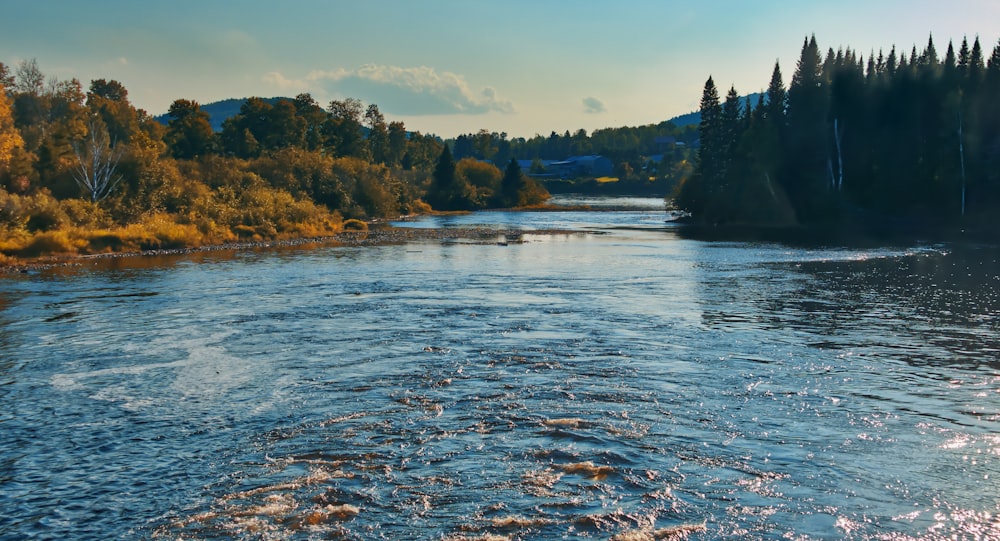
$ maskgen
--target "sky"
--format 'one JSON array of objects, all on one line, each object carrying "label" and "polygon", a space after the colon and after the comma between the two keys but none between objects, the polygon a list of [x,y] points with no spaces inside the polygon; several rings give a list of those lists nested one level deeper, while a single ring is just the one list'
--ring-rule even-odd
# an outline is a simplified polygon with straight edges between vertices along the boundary
[{"label": "sky", "polygon": [[203,104],[228,98],[289,96],[309,92],[320,104],[349,97],[377,105],[388,121],[403,121],[408,129],[450,137],[483,129],[522,138],[558,132],[653,124],[697,109],[705,80],[711,75],[723,94],[732,86],[742,95],[765,89],[776,61],[780,64],[786,85],[791,79],[804,39],[815,34],[821,49],[849,47],[864,55],[892,48],[923,50],[931,35],[942,57],[949,43],[979,37],[987,57],[1000,38],[1000,0],[839,0],[835,2],[806,2],[799,0],[283,0],[279,1],[135,0],[0,0],[0,61],[10,66],[34,58],[47,77],[80,79],[86,89],[92,79],[114,79],[125,85],[132,103],[154,115],[164,113],[175,99],[191,99]]}]

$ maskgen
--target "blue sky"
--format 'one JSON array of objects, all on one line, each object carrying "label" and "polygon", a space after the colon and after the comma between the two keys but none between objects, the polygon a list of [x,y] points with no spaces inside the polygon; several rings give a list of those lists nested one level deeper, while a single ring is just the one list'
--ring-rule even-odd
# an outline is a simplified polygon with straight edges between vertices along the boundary
[{"label": "blue sky", "polygon": [[1000,2],[993,0],[840,0],[836,2],[771,1],[579,0],[396,0],[333,1],[303,0],[222,2],[209,0],[133,1],[0,0],[0,61],[10,65],[34,57],[45,74],[62,79],[116,79],[125,85],[134,104],[154,114],[164,113],[174,99],[183,98],[205,103],[231,97],[293,95],[309,91],[320,103],[351,96],[377,105],[389,120],[403,120],[409,129],[449,137],[483,128],[516,136],[654,123],[696,109],[703,84],[710,74],[724,91],[732,84],[743,95],[766,87],[775,60],[789,82],[804,38],[815,33],[821,48],[849,46],[866,55],[873,49],[924,47],[931,33],[942,56],[949,40],[979,37],[988,56],[1000,36]]}]

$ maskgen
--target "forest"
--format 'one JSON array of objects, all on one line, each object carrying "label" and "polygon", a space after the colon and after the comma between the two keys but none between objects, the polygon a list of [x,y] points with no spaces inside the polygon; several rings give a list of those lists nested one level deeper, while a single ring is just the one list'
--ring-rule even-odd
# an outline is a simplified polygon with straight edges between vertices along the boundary
[{"label": "forest", "polygon": [[700,141],[695,172],[682,184],[675,203],[692,214],[694,223],[703,225],[787,227],[883,228],[917,232],[972,229],[984,233],[996,233],[995,211],[1000,210],[1000,43],[986,61],[978,37],[971,46],[965,38],[957,50],[950,42],[942,58],[931,35],[924,50],[871,52],[866,59],[852,49],[828,49],[824,57],[814,36],[805,39],[791,82],[786,89],[778,63],[774,67],[767,90],[754,105],[739,106],[737,89],[731,87],[723,99],[712,76],[707,80],[701,100]]},{"label": "forest", "polygon": [[514,168],[468,157],[454,160],[446,143],[435,136],[407,131],[402,123],[387,121],[374,103],[365,107],[358,99],[335,100],[323,108],[308,93],[279,101],[251,98],[215,132],[197,102],[180,98],[170,105],[166,126],[130,103],[127,89],[117,80],[92,80],[86,91],[78,80],[47,79],[33,59],[11,68],[0,63],[0,264],[24,257],[183,248],[232,242],[321,237],[352,229],[364,229],[372,221],[422,212],[539,205],[549,197],[543,187]]},{"label": "forest", "polygon": [[693,223],[739,227],[884,226],[910,230],[951,229],[996,230],[993,213],[1000,207],[1000,43],[987,59],[978,38],[939,54],[931,36],[923,50],[872,52],[866,58],[850,48],[821,52],[814,36],[806,39],[788,87],[776,62],[767,89],[754,101],[743,99],[733,86],[722,98],[712,76],[704,85],[698,127],[659,123],[516,139],[485,129],[449,140],[407,129],[403,122],[387,120],[378,107],[350,97],[321,105],[308,93],[289,98],[248,98],[220,125],[193,100],[175,99],[163,123],[130,102],[127,89],[116,80],[97,79],[85,89],[81,81],[47,78],[34,60],[0,66],[0,264],[25,257],[181,248],[233,242],[322,237],[350,229],[364,229],[373,221],[426,212],[539,206],[549,197],[544,183],[522,173],[525,161],[532,161],[531,172],[544,178],[544,161],[599,154],[613,162],[613,177],[547,180],[554,191],[581,190],[645,193],[676,185],[675,205],[691,213]]},{"label": "forest", "polygon": [[[612,128],[518,139],[484,129],[449,140],[407,129],[402,122],[387,120],[377,106],[351,97],[321,105],[308,93],[289,98],[228,99],[224,105],[240,104],[238,112],[223,119],[211,118],[195,100],[176,99],[160,119],[132,105],[125,85],[115,80],[94,79],[86,89],[80,81],[46,77],[34,59],[10,67],[0,63],[0,264],[24,257],[185,248],[225,243],[329,236],[347,229],[364,229],[373,221],[426,212],[539,206],[550,196],[544,185],[523,173],[516,160],[560,160],[572,155],[601,154],[613,159],[618,191],[647,191],[677,184],[694,170],[688,150],[698,135],[694,126],[678,127],[668,122],[648,126]],[[605,185],[590,179],[578,187],[601,190]],[[573,189],[575,179],[562,179],[561,189]]]}]

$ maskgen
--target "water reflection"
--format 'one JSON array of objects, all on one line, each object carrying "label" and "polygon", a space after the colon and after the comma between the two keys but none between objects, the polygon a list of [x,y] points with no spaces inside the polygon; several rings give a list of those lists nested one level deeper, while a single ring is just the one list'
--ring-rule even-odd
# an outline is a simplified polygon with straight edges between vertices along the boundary
[{"label": "water reflection", "polygon": [[[503,245],[420,242],[390,246],[215,254],[148,267],[84,268],[4,282],[0,359],[14,359],[11,382],[0,388],[5,440],[0,446],[0,537],[254,539],[518,539],[541,538],[941,539],[997,536],[1000,495],[993,482],[1000,473],[1000,377],[996,372],[996,260],[989,251],[959,254],[947,246],[888,249],[803,249],[774,244],[710,243],[680,239],[668,228],[642,227],[643,215],[566,217],[568,225],[606,221],[599,234],[524,236],[524,242]],[[559,218],[526,216],[522,224]],[[485,223],[496,216],[482,214],[467,219]]]}]

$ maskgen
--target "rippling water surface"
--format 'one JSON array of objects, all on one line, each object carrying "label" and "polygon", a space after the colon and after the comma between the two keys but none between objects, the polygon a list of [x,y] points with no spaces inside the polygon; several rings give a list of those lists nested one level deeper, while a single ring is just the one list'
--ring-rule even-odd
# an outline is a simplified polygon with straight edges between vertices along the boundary
[{"label": "rippling water surface", "polygon": [[101,262],[0,279],[0,539],[843,539],[1000,539],[1000,250],[989,246],[923,245],[874,249],[686,241],[664,222],[661,210],[610,213],[483,213],[431,225],[491,224],[526,228],[564,226],[577,232],[569,235],[524,235],[522,243],[425,242],[369,248],[328,247]]}]

